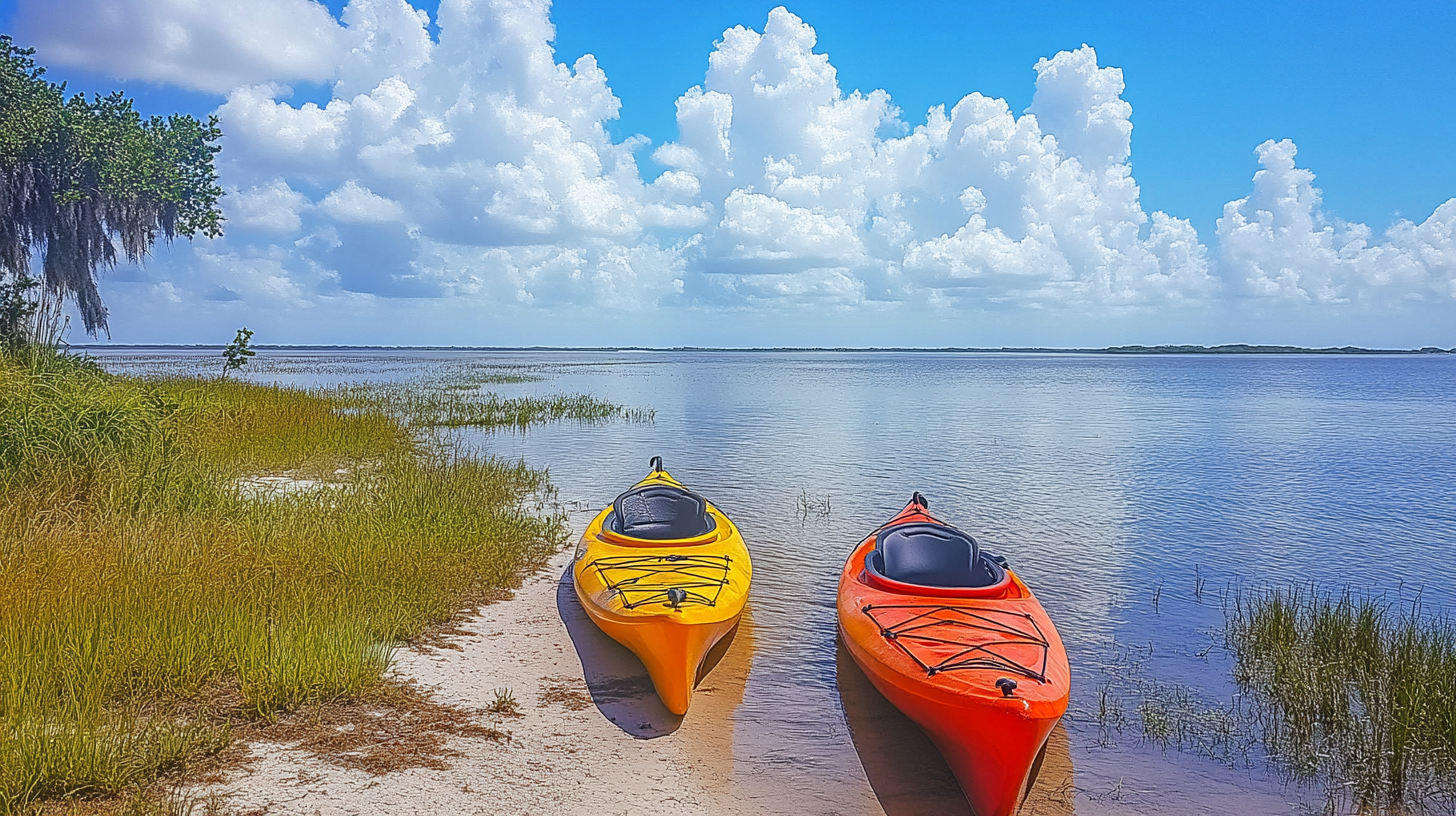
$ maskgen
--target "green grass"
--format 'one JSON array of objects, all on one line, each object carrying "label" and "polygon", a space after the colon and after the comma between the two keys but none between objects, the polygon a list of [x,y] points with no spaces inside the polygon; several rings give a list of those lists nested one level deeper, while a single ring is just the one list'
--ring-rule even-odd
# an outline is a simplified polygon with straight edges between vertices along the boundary
[{"label": "green grass", "polygon": [[1115,736],[1134,724],[1145,741],[1242,768],[1268,763],[1295,783],[1322,796],[1326,813],[1456,813],[1456,625],[1444,617],[1426,614],[1417,603],[1398,604],[1350,590],[1328,592],[1303,584],[1284,588],[1236,591],[1227,595],[1222,643],[1232,661],[1232,679],[1239,693],[1217,701],[1201,689],[1148,676],[1151,649],[1113,645],[1105,680],[1085,715],[1100,726],[1100,744],[1115,745]]},{"label": "green grass", "polygon": [[[146,380],[108,375],[92,362],[58,354],[0,357],[0,649],[0,813],[16,812],[58,797],[131,791],[228,742],[230,718],[271,718],[302,705],[352,695],[377,683],[395,647],[489,591],[506,585],[561,545],[565,532],[545,474],[521,463],[465,456],[449,444],[422,444],[422,425],[520,426],[558,418],[600,420],[623,417],[622,408],[582,397],[504,400],[463,388],[442,397],[434,390],[307,392],[220,379],[174,378]],[[330,488],[251,499],[240,481],[263,474],[327,480]]]},{"label": "green grass", "polygon": [[1456,800],[1456,629],[1448,619],[1425,616],[1418,605],[1397,605],[1349,591],[1334,594],[1297,586],[1288,589],[1239,594],[1228,611],[1227,639],[1235,658],[1235,679],[1249,697],[1251,711],[1270,755],[1300,778],[1321,781],[1360,810],[1396,813],[1422,810],[1437,803],[1448,810]]},{"label": "green grass", "polygon": [[417,426],[455,428],[461,427],[510,428],[522,429],[534,424],[562,420],[594,423],[612,421],[651,422],[655,419],[653,409],[627,408],[581,394],[507,398],[479,390],[483,383],[476,377],[461,376],[435,380],[426,388],[395,385],[345,385],[319,394],[356,406],[362,410],[396,417]]}]

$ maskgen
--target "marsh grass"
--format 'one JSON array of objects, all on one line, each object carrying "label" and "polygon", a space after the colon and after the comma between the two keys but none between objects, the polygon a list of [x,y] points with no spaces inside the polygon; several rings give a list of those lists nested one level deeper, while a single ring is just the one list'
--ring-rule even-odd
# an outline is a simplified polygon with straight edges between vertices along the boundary
[{"label": "marsh grass", "polygon": [[1138,684],[1136,711],[1140,721],[1143,737],[1164,748],[1171,747],[1232,765],[1245,764],[1258,738],[1249,720],[1236,705],[1205,702],[1197,690],[1182,684],[1144,680]]},{"label": "marsh grass", "polygon": [[795,512],[801,522],[828,518],[831,514],[832,508],[829,495],[809,494],[806,488],[801,488],[801,491],[795,502]]},{"label": "marsh grass", "polygon": [[1237,692],[1231,699],[1213,700],[1197,688],[1149,677],[1151,651],[1114,644],[1096,702],[1087,715],[1100,726],[1100,742],[1106,745],[1135,722],[1142,738],[1159,746],[1204,756],[1236,767],[1268,762],[1298,785],[1323,793],[1326,813],[1456,813],[1456,629],[1448,618],[1426,614],[1418,602],[1398,603],[1354,591],[1326,592],[1305,584],[1276,589],[1231,591],[1225,597],[1225,623],[1221,638],[1196,654],[1203,659],[1216,644],[1228,651]]},{"label": "marsh grass", "polygon": [[448,378],[431,384],[426,388],[386,384],[360,384],[344,386],[320,394],[367,412],[395,417],[415,426],[453,428],[468,427],[521,429],[544,422],[564,420],[592,423],[615,421],[650,423],[656,418],[653,409],[627,408],[583,394],[559,394],[523,397],[503,397],[494,393],[481,391],[482,384],[469,379]]},{"label": "marsh grass", "polygon": [[1359,810],[1392,813],[1436,811],[1451,812],[1456,802],[1456,630],[1449,619],[1425,615],[1419,603],[1397,604],[1356,592],[1327,593],[1305,585],[1237,595],[1228,610],[1227,641],[1235,657],[1235,679],[1248,696],[1250,717],[1256,722],[1269,754],[1300,779],[1323,781],[1337,797]]},{"label": "marsh grass", "polygon": [[[377,684],[394,648],[490,590],[510,585],[523,568],[539,563],[563,542],[564,529],[544,473],[514,462],[464,456],[458,447],[420,444],[420,429],[386,406],[348,393],[314,393],[219,379],[175,378],[144,380],[108,375],[89,360],[39,351],[0,357],[0,729],[0,814],[22,812],[47,799],[133,791],[226,745],[237,722],[269,721],[288,711],[362,693]],[[527,401],[508,408],[459,409],[474,422],[518,425],[583,412],[601,415],[620,408],[592,401],[534,406]],[[241,480],[262,475],[317,479],[339,489],[287,492],[260,498],[238,488]],[[436,405],[428,395],[407,396],[405,405]]]}]

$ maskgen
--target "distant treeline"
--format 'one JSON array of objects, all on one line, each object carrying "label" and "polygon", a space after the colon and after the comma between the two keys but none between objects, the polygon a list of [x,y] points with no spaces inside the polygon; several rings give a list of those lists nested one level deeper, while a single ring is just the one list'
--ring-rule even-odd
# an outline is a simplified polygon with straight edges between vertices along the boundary
[{"label": "distant treeline", "polygon": [[1419,349],[1370,349],[1352,346],[1317,348],[1289,346],[1234,344],[1216,346],[1174,345],[1144,346],[1135,345],[1112,347],[1098,350],[1099,353],[1120,354],[1439,354],[1456,353],[1456,349],[1443,349],[1436,347],[1426,347]]}]

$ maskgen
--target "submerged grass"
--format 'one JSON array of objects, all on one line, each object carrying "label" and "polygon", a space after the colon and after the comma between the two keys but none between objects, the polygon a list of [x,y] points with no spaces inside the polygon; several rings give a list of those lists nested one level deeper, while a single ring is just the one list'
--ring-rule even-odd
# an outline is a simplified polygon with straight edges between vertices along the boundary
[{"label": "submerged grass", "polygon": [[[1325,813],[1456,814],[1456,626],[1446,617],[1426,614],[1418,602],[1403,604],[1349,590],[1329,593],[1307,584],[1227,593],[1222,644],[1227,650],[1237,693],[1231,699],[1211,700],[1199,689],[1150,677],[1146,670],[1152,651],[1117,645],[1094,708],[1087,712],[1101,729],[1101,744],[1108,744],[1133,721],[1128,712],[1135,712],[1142,738],[1164,748],[1174,748],[1236,766],[1251,766],[1266,759],[1301,787],[1321,792]],[[1205,657],[1215,643],[1197,654]]]},{"label": "submerged grass", "polygon": [[[145,380],[108,375],[89,360],[51,353],[0,356],[0,627],[0,814],[24,811],[43,799],[131,791],[227,743],[236,717],[270,719],[297,707],[357,694],[378,682],[395,646],[542,560],[563,541],[563,520],[550,510],[551,490],[544,473],[514,462],[466,457],[455,447],[421,444],[405,412],[422,424],[462,415],[475,424],[517,426],[579,412],[601,414],[622,409],[582,398],[560,404],[458,397],[454,403],[479,407],[415,413],[348,393],[313,393],[219,379],[178,378]],[[283,492],[256,499],[240,483],[261,474],[325,480],[332,489]],[[401,388],[395,398],[410,406],[441,404]],[[233,689],[223,709],[207,701],[219,686]]]},{"label": "submerged grass", "polygon": [[563,420],[586,422],[624,421],[633,422],[653,422],[653,409],[627,408],[583,394],[559,394],[525,397],[502,397],[494,393],[480,392],[481,383],[472,378],[450,378],[425,388],[378,384],[342,386],[323,395],[348,403],[363,411],[392,416],[417,426],[453,428],[466,427],[507,427],[521,429],[544,422]]},{"label": "submerged grass", "polygon": [[1403,606],[1348,591],[1335,594],[1299,586],[1237,595],[1228,612],[1227,640],[1235,658],[1235,680],[1251,699],[1250,710],[1270,755],[1301,779],[1321,781],[1360,811],[1399,813],[1434,809],[1449,813],[1456,804],[1456,629],[1448,619],[1424,615],[1418,603]]}]

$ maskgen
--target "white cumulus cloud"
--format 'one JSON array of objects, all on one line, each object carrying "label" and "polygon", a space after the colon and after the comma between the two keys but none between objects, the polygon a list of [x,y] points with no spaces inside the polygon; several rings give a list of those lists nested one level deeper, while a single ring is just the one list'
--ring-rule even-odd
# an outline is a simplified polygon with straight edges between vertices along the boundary
[{"label": "white cumulus cloud", "polygon": [[694,267],[702,274],[741,276],[799,270],[807,285],[784,287],[786,298],[805,290],[831,265],[858,276],[877,298],[1026,299],[1067,304],[1132,306],[1205,297],[1218,288],[1196,233],[1186,220],[1143,212],[1129,163],[1132,107],[1124,101],[1121,70],[1098,67],[1095,51],[1087,46],[1037,63],[1037,91],[1029,112],[1017,117],[1003,101],[972,93],[951,109],[932,108],[924,123],[898,139],[878,135],[901,116],[885,92],[843,94],[826,55],[815,53],[814,29],[784,8],[777,8],[761,34],[742,27],[728,30],[710,58],[705,85],[691,89],[677,102],[681,141],[658,148],[657,159],[700,181],[705,199],[723,212]]},{"label": "white cumulus cloud", "polygon": [[[771,11],[762,30],[736,25],[713,47],[703,81],[676,99],[678,137],[647,152],[645,136],[615,142],[606,129],[622,106],[593,56],[558,63],[547,0],[440,0],[435,40],[427,16],[404,0],[350,0],[337,21],[313,0],[265,0],[206,12],[193,0],[22,0],[20,19],[47,60],[226,93],[217,113],[226,134],[219,162],[229,234],[121,276],[164,296],[236,310],[251,306],[294,313],[379,314],[359,304],[452,302],[455,316],[479,309],[481,325],[506,315],[608,314],[627,330],[654,323],[641,315],[724,313],[847,315],[844,325],[893,308],[908,314],[1065,314],[1092,321],[1111,315],[1213,315],[1240,308],[1339,308],[1422,301],[1450,311],[1456,298],[1456,199],[1420,223],[1401,220],[1377,238],[1369,227],[1326,216],[1311,172],[1296,166],[1293,142],[1265,142],[1250,196],[1225,205],[1213,249],[1181,215],[1145,210],[1132,168],[1132,113],[1120,69],[1103,65],[1087,44],[1037,61],[1034,100],[1024,112],[978,92],[909,116],[883,90],[845,93],[811,26],[782,6]],[[287,84],[301,79],[331,82],[328,102],[293,104]],[[666,169],[648,183],[637,163],[638,151]]]},{"label": "white cumulus cloud", "polygon": [[402,220],[404,211],[397,202],[377,195],[350,179],[326,196],[318,205],[321,210],[336,221],[352,223],[378,223]]},{"label": "white cumulus cloud", "polygon": [[1321,196],[1311,171],[1295,166],[1296,145],[1289,140],[1264,142],[1256,151],[1262,168],[1255,175],[1252,195],[1226,204],[1217,228],[1224,271],[1253,297],[1299,302],[1336,303],[1383,298],[1393,295],[1421,299],[1449,298],[1456,293],[1456,199],[1445,202],[1421,225],[1402,218],[1386,231],[1384,243],[1372,243],[1372,230],[1364,224],[1352,224],[1328,217],[1321,208]]},{"label": "white cumulus cloud", "polygon": [[225,92],[243,84],[272,81],[323,80],[333,77],[348,48],[348,36],[323,5],[313,0],[250,0],[246,2],[208,2],[193,0],[22,0],[17,9],[16,32],[21,40],[34,46],[44,61],[87,68],[122,78],[165,82],[196,90]]}]

